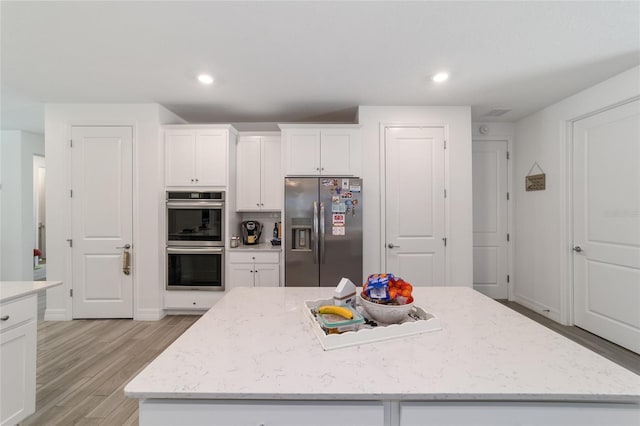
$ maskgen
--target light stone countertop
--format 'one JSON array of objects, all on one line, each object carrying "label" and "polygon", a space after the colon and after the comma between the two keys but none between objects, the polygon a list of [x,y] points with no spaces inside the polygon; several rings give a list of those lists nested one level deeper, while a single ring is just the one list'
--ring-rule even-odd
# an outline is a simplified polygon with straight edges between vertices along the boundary
[{"label": "light stone countertop", "polygon": [[443,330],[434,332],[324,352],[302,311],[304,301],[332,297],[333,288],[235,288],[171,345],[125,387],[125,394],[132,398],[313,400],[402,400],[563,401],[640,402],[640,376],[616,364],[469,288],[457,287],[415,288],[414,293],[415,304],[440,317]]},{"label": "light stone countertop", "polygon": [[272,246],[270,242],[262,243],[251,245],[243,245],[242,243],[236,248],[229,248],[228,251],[245,251],[249,250],[256,251],[275,251],[279,252],[282,251],[282,246]]},{"label": "light stone countertop", "polygon": [[15,299],[34,293],[40,292],[62,284],[62,281],[0,281],[0,303]]}]

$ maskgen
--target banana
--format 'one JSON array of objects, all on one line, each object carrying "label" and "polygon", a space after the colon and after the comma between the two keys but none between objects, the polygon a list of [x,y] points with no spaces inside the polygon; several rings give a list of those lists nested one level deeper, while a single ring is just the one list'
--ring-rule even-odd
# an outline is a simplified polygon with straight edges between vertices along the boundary
[{"label": "banana", "polygon": [[333,314],[341,316],[347,319],[353,319],[353,312],[347,308],[331,305],[325,305],[318,308],[318,313],[323,314]]}]

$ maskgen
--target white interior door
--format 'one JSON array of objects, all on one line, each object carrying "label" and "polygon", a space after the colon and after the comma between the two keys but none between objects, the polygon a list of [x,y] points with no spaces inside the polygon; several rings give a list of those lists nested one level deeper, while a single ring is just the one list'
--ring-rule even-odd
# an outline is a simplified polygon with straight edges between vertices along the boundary
[{"label": "white interior door", "polygon": [[444,154],[444,128],[392,127],[385,130],[385,195],[386,271],[399,276],[417,286],[434,286],[445,285],[445,203]]},{"label": "white interior door", "polygon": [[119,248],[132,243],[132,127],[72,127],[72,192],[73,274],[73,318],[133,318],[133,287],[132,276],[124,273],[123,264],[125,249]]},{"label": "white interior door", "polygon": [[473,141],[472,156],[473,178],[473,284],[475,289],[490,297],[497,299],[506,299],[508,295],[507,277],[508,273],[507,254],[508,212],[507,200],[508,182],[507,152],[508,146],[507,141],[484,141]]},{"label": "white interior door", "polygon": [[576,325],[623,346],[640,353],[640,101],[635,101],[575,122],[573,136],[573,157],[574,173],[573,177],[574,265],[574,319]]}]

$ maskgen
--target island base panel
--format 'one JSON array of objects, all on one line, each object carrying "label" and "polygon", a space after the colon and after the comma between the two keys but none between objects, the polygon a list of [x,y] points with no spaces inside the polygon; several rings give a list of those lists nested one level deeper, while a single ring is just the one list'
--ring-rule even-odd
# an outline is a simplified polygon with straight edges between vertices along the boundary
[{"label": "island base panel", "polygon": [[452,426],[504,426],[518,424],[526,424],[532,426],[590,426],[603,425],[638,426],[640,418],[640,405],[631,403],[569,402],[431,401],[402,402],[394,401],[291,401],[271,400],[267,401],[243,400],[192,400],[149,399],[140,401],[139,414],[140,426],[173,426],[177,424],[188,424],[192,426],[234,426],[238,425],[289,426]]}]

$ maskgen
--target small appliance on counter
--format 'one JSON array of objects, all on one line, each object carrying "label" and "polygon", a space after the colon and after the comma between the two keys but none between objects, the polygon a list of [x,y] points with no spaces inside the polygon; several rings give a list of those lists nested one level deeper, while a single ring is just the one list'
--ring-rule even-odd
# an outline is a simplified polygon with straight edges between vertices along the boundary
[{"label": "small appliance on counter", "polygon": [[263,226],[260,222],[252,220],[247,221],[242,221],[241,225],[243,244],[248,245],[254,245],[259,243],[259,240],[262,233]]}]

